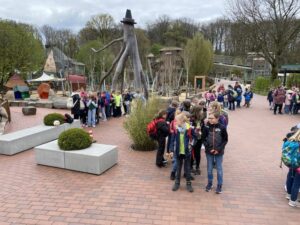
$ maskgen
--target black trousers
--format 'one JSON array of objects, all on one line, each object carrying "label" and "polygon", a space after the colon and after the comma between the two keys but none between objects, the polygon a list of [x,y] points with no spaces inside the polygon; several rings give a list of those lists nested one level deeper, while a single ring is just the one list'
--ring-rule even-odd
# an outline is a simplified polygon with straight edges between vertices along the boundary
[{"label": "black trousers", "polygon": [[196,169],[199,169],[200,168],[201,156],[201,151],[202,141],[200,138],[195,144],[193,148],[194,153],[191,157],[191,169],[193,166],[194,161],[196,161]]},{"label": "black trousers", "polygon": [[164,137],[158,137],[158,148],[156,156],[156,165],[161,166],[163,165],[164,157],[163,158],[164,154],[166,141],[166,138]]},{"label": "black trousers", "polygon": [[235,101],[229,101],[229,110],[235,110]]},{"label": "black trousers", "polygon": [[186,177],[186,181],[189,182],[191,181],[190,163],[191,157],[190,155],[178,155],[180,156],[176,156],[177,166],[177,168],[175,182],[176,183],[180,184],[181,172],[183,165],[184,167],[184,173]]},{"label": "black trousers", "polygon": [[283,104],[275,104],[274,109],[274,114],[276,114],[277,110],[278,107],[278,111],[281,115],[282,111],[282,108]]}]

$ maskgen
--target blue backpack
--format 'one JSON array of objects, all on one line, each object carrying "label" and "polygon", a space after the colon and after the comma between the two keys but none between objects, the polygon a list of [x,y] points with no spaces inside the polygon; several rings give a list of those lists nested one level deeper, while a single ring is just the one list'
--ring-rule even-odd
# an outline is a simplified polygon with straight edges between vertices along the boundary
[{"label": "blue backpack", "polygon": [[292,169],[295,169],[300,167],[300,157],[299,146],[299,142],[295,141],[285,141],[282,148],[282,155],[281,159],[284,164],[288,167]]}]

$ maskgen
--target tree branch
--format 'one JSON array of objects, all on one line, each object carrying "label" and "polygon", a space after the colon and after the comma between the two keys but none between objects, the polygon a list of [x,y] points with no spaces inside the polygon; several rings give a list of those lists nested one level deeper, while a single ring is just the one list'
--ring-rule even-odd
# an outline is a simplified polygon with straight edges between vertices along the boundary
[{"label": "tree branch", "polygon": [[106,74],[102,77],[101,76],[100,82],[100,86],[101,86],[105,78],[107,78],[110,74],[116,65],[123,53],[126,47],[126,46],[127,45],[123,44],[121,51],[120,51],[118,56],[117,56],[113,62],[111,67]]},{"label": "tree branch", "polygon": [[95,53],[101,52],[102,51],[107,48],[111,45],[115,43],[116,42],[123,41],[123,37],[121,38],[115,39],[113,40],[109,43],[100,49],[98,50],[93,49],[95,48],[91,48],[91,50]]}]

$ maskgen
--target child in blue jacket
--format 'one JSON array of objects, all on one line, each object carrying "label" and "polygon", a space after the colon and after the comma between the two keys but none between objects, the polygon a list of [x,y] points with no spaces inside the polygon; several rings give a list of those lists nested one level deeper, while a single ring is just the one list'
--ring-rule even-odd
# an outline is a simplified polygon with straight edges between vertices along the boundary
[{"label": "child in blue jacket", "polygon": [[193,192],[193,190],[191,182],[191,168],[190,164],[191,160],[191,148],[193,132],[192,128],[191,128],[189,123],[187,123],[187,119],[186,114],[182,113],[178,115],[177,115],[175,119],[176,121],[176,129],[173,135],[172,141],[171,144],[171,151],[173,151],[177,166],[176,176],[175,181],[175,183],[172,189],[173,191],[177,191],[178,190],[180,186],[180,182],[182,166],[184,165],[184,171],[186,179],[186,187],[189,192]]}]

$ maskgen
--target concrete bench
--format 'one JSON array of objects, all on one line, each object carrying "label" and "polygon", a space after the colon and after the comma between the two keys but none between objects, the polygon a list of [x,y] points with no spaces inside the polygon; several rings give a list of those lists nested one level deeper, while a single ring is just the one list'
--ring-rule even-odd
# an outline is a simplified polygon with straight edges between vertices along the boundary
[{"label": "concrete bench", "polygon": [[29,128],[6,134],[0,136],[0,154],[9,155],[13,155],[20,152],[30,149],[34,147],[57,139],[60,134],[64,131],[71,128],[80,128],[81,126],[79,120],[75,120],[71,125],[66,123],[56,127],[52,126],[39,125],[34,127]]},{"label": "concrete bench", "polygon": [[116,164],[118,160],[118,155],[117,146],[108,145],[100,144],[92,144],[89,148],[81,150],[73,151],[66,151],[60,150],[56,140],[51,142],[38,146],[34,148],[35,152],[35,156],[37,164],[67,169],[77,171],[100,175],[100,174],[104,172]]}]

